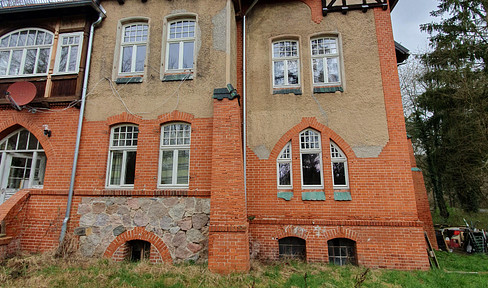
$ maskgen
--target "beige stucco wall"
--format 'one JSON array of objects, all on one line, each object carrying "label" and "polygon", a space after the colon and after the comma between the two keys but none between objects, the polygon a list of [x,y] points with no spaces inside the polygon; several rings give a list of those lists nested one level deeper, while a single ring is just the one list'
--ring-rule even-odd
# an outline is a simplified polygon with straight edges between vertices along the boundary
[{"label": "beige stucco wall", "polygon": [[[377,157],[388,140],[388,134],[373,10],[366,12],[354,11],[344,15],[340,13],[330,13],[318,24],[312,21],[310,8],[299,0],[283,3],[267,4],[261,1],[247,17],[247,61],[248,146],[261,158],[268,158],[269,153],[280,138],[290,129],[301,121],[302,117],[313,117],[339,134],[353,149],[358,157]],[[342,43],[343,73],[342,72],[344,92],[313,94],[321,106],[312,98],[313,84],[310,53],[310,37],[326,33],[337,34]],[[285,35],[290,35],[299,39],[300,62],[302,95],[286,94],[272,95],[271,39]]]},{"label": "beige stucco wall", "polygon": [[[149,1],[145,3],[138,1],[126,1],[124,5],[120,5],[114,0],[101,2],[107,13],[107,17],[95,31],[94,43],[87,101],[86,119],[90,121],[104,120],[108,117],[125,112],[136,114],[146,119],[153,119],[160,115],[176,110],[192,114],[196,117],[212,117],[212,101],[213,89],[225,87],[227,83],[235,84],[235,72],[230,67],[235,66],[235,54],[230,51],[230,46],[226,44],[234,32],[228,30],[236,28],[229,25],[229,19],[234,19],[234,12],[229,2],[225,0],[205,0]],[[162,55],[166,44],[163,40],[163,32],[166,16],[186,14],[196,15],[197,23],[197,39],[195,45],[196,53],[195,72],[192,80],[180,81],[162,82],[163,66]],[[114,82],[117,77],[117,60],[120,49],[117,45],[117,29],[120,25],[119,20],[133,17],[142,17],[148,19],[149,27],[149,44],[143,83],[118,84]]]}]

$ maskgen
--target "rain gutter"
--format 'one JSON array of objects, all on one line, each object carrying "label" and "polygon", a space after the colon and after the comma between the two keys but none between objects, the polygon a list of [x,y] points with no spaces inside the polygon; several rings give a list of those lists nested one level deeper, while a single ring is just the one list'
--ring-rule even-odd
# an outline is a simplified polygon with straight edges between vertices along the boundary
[{"label": "rain gutter", "polygon": [[87,55],[83,85],[79,116],[78,126],[74,156],[71,177],[68,197],[68,201],[66,209],[66,213],[63,222],[60,235],[59,242],[61,244],[63,243],[67,228],[67,224],[70,218],[71,207],[72,205],[72,200],[74,192],[74,187],[76,172],[80,146],[84,112],[86,104],[86,99],[88,82],[91,59],[92,50],[93,46],[93,40],[94,30],[97,25],[106,17],[106,12],[100,4],[99,8],[100,12],[99,17],[96,21],[92,23],[90,30]]}]

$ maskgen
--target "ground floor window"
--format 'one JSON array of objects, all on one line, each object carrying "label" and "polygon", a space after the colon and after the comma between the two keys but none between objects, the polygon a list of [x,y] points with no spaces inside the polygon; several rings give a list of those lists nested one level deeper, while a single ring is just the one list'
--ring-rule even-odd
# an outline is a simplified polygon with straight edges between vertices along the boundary
[{"label": "ground floor window", "polygon": [[42,147],[34,135],[27,130],[23,128],[16,131],[0,141],[0,204],[7,200],[11,196],[20,189],[29,188],[38,188],[42,187],[44,180],[44,175],[47,159]]},{"label": "ground floor window", "polygon": [[329,263],[337,265],[346,265],[350,264],[353,265],[357,265],[356,252],[356,242],[352,240],[344,238],[337,238],[328,241],[327,244],[328,245]]},{"label": "ground floor window", "polygon": [[305,260],[306,258],[306,241],[303,239],[296,237],[284,237],[286,238],[279,239],[279,257],[282,258],[289,258]]},{"label": "ground floor window", "polygon": [[151,245],[149,242],[141,240],[132,240],[127,242],[128,248],[128,252],[126,256],[126,260],[130,261],[135,262],[143,260],[149,260],[150,256],[150,249]]}]

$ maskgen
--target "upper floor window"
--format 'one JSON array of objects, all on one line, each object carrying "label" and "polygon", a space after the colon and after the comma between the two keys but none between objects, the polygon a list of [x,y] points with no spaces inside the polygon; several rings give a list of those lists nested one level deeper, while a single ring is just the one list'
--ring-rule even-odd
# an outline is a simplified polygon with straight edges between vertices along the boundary
[{"label": "upper floor window", "polygon": [[0,141],[0,204],[7,199],[17,191],[21,189],[35,187],[42,187],[44,180],[44,175],[47,159],[42,146],[33,134],[23,128],[11,134]]},{"label": "upper floor window", "polygon": [[61,34],[58,43],[56,64],[56,73],[78,73],[81,54],[83,34],[81,31],[77,33]]},{"label": "upper floor window", "polygon": [[331,161],[332,168],[333,188],[348,188],[348,175],[347,162],[347,158],[341,149],[334,143],[330,141],[330,145]]},{"label": "upper floor window", "polygon": [[112,128],[110,136],[110,148],[108,166],[107,187],[133,187],[135,178],[136,155],[137,151],[138,136],[139,130],[137,126],[124,124]]},{"label": "upper floor window", "polygon": [[322,156],[320,134],[314,130],[308,129],[300,133],[299,140],[300,138],[300,155],[301,159],[302,181],[302,186],[306,188],[310,188],[323,187],[322,178],[323,180],[322,161]]},{"label": "upper floor window", "polygon": [[272,59],[273,65],[273,87],[278,87],[295,86],[299,85],[299,60],[298,41],[285,40],[287,41],[276,41],[272,43],[273,49]]},{"label": "upper floor window", "polygon": [[341,80],[340,71],[339,50],[337,37],[324,37],[311,40],[311,54],[312,58],[313,80],[313,84],[324,85],[329,85],[340,84]]},{"label": "upper floor window", "polygon": [[53,43],[53,33],[42,29],[30,28],[32,29],[21,29],[10,33],[0,38],[0,77],[23,76],[34,76],[47,74],[51,55],[51,51]]},{"label": "upper floor window", "polygon": [[186,19],[182,20],[181,19],[170,22],[168,26],[167,36],[166,59],[166,72],[183,72],[186,70],[192,70],[194,67],[196,28],[196,21],[191,19]]},{"label": "upper floor window", "polygon": [[191,125],[184,123],[174,123],[161,126],[160,162],[159,186],[188,187],[189,183],[189,161],[191,133]]},{"label": "upper floor window", "polygon": [[277,160],[278,178],[278,188],[292,188],[292,169],[291,144],[289,141],[285,146],[280,153]]},{"label": "upper floor window", "polygon": [[131,24],[124,25],[121,37],[119,72],[121,74],[142,74],[144,71],[147,51],[148,33],[149,25],[146,23],[129,23]]}]

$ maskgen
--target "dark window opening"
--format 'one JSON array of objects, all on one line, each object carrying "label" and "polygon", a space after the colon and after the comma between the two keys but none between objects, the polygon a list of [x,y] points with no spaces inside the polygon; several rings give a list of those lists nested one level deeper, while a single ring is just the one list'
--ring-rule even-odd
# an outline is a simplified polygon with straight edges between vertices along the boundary
[{"label": "dark window opening", "polygon": [[338,238],[327,241],[327,246],[328,244],[329,262],[331,264],[339,265],[341,266],[350,264],[353,265],[357,265],[356,252],[356,242],[352,240],[343,238]]},{"label": "dark window opening", "polygon": [[296,237],[288,237],[280,239],[279,240],[279,257],[282,258],[288,258],[304,260],[306,259],[306,241],[303,239]]},{"label": "dark window opening", "polygon": [[150,256],[150,248],[151,244],[149,242],[141,240],[133,240],[127,242],[128,248],[127,260],[135,262],[143,260],[148,260]]}]

